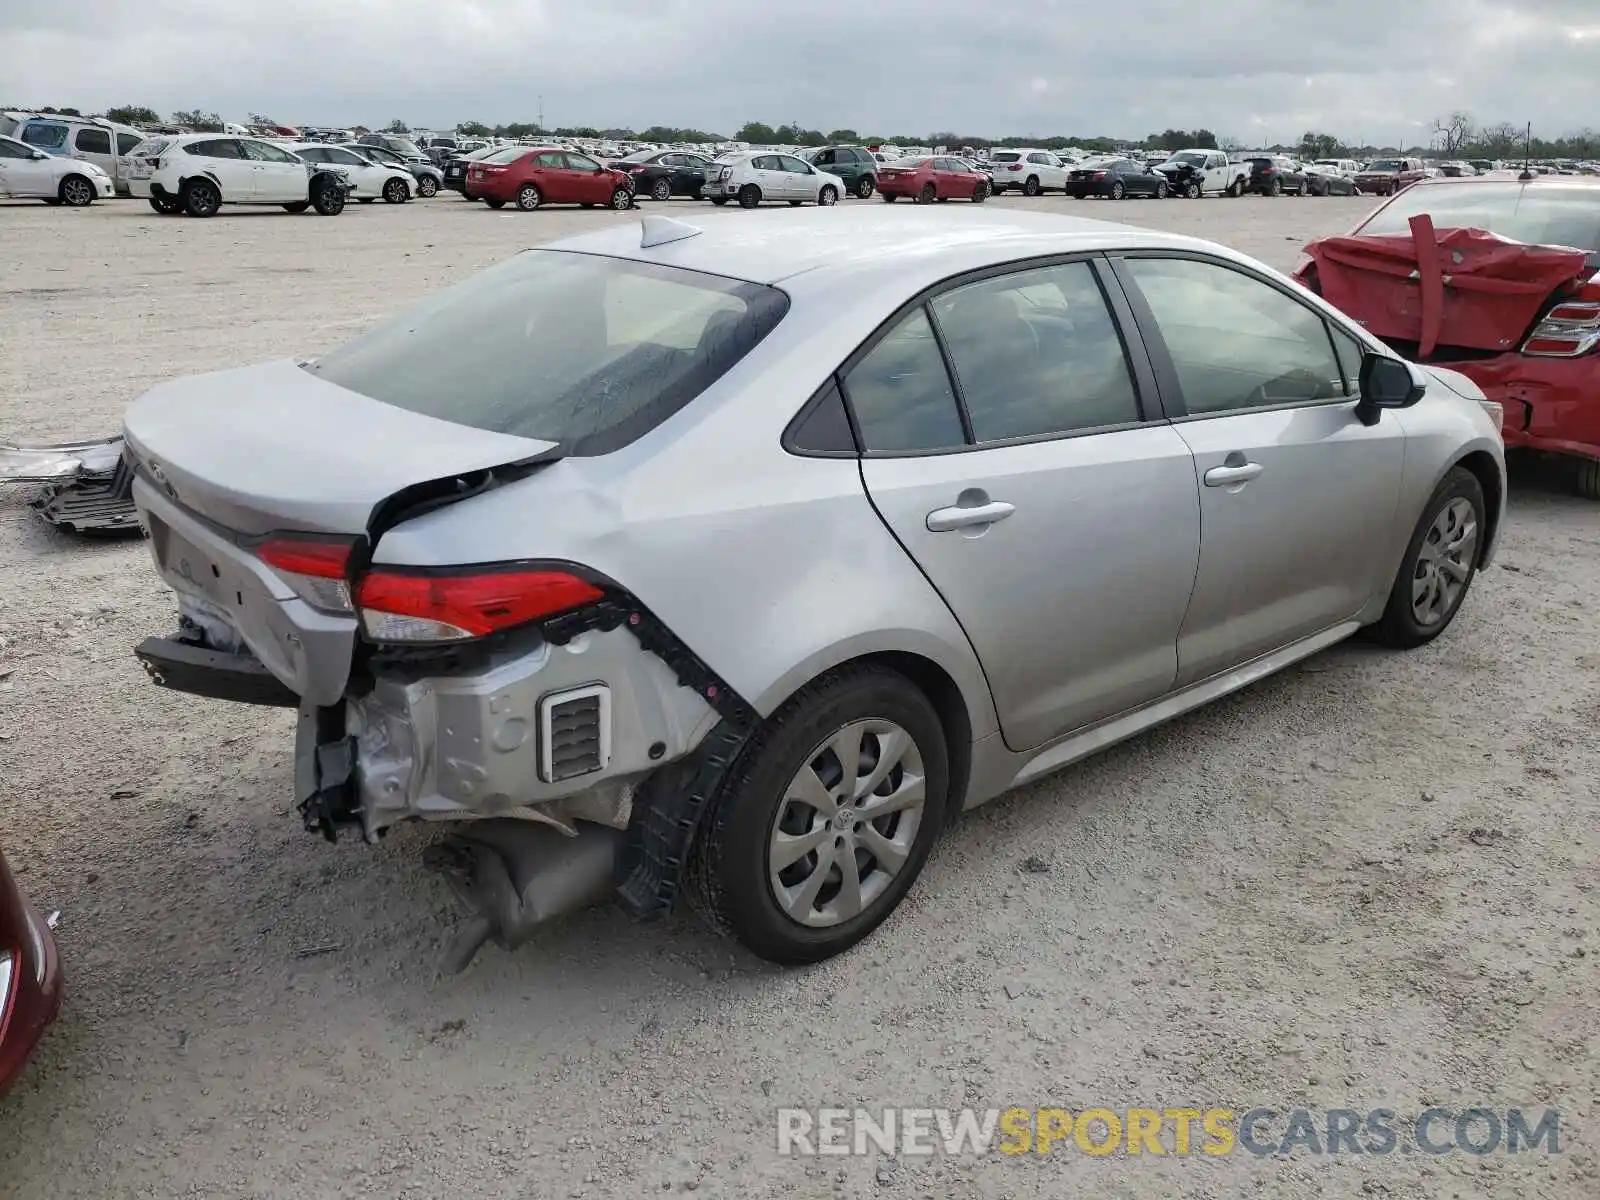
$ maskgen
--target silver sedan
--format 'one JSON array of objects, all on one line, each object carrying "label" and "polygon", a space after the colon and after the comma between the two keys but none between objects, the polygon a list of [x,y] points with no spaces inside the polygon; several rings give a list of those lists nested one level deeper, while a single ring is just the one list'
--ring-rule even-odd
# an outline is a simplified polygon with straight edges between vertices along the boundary
[{"label": "silver sedan", "polygon": [[861,940],[902,901],[951,816],[1364,631],[1390,647],[1417,648],[1445,632],[1493,548],[1507,489],[1495,406],[1458,373],[1412,365],[1285,276],[1217,244],[1046,214],[871,208],[684,223],[655,215],[517,255],[310,362],[279,362],[164,383],[132,405],[124,429],[157,568],[178,595],[179,631],[137,648],[156,682],[207,697],[298,708],[295,797],[308,829],[376,836],[404,819],[457,822],[433,858],[475,909],[460,961],[488,936],[514,946],[541,920],[608,895],[648,919],[691,892],[717,925],[776,962],[817,961]]}]

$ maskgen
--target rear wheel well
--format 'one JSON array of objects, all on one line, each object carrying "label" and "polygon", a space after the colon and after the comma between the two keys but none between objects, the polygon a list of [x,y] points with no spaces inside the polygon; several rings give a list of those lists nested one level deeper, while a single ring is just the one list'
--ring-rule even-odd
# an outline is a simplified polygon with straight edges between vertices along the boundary
[{"label": "rear wheel well", "polygon": [[960,689],[945,670],[928,658],[909,652],[888,651],[872,654],[840,664],[840,669],[865,663],[881,665],[907,678],[930,700],[939,716],[949,753],[949,787],[946,820],[954,819],[964,805],[971,770],[972,742],[970,717]]},{"label": "rear wheel well", "polygon": [[1487,502],[1487,510],[1485,514],[1485,536],[1481,539],[1479,553],[1480,564],[1495,544],[1503,497],[1503,486],[1501,477],[1493,457],[1486,451],[1478,450],[1468,454],[1455,465],[1470,471],[1478,480]]}]

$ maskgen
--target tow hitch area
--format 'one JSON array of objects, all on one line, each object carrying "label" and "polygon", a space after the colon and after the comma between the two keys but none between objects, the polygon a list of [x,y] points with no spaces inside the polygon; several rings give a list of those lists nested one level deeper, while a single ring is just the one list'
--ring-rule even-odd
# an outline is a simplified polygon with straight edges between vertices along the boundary
[{"label": "tow hitch area", "polygon": [[424,863],[444,876],[459,899],[473,914],[457,935],[440,964],[443,971],[456,974],[468,966],[484,943],[491,939],[508,951],[527,941],[539,926],[579,909],[601,903],[614,893],[617,856],[624,833],[587,822],[578,823],[575,837],[540,822],[506,817],[472,822],[425,852]]},{"label": "tow hitch area", "polygon": [[0,443],[0,483],[30,483],[43,485],[31,505],[48,523],[78,534],[132,536],[142,532],[132,498],[132,473],[123,459],[123,440],[119,437],[68,443],[35,445]]}]

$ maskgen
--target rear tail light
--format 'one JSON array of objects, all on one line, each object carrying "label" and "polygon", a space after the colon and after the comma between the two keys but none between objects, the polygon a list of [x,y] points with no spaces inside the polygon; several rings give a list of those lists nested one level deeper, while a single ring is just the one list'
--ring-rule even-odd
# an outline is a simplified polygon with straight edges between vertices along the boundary
[{"label": "rear tail light", "polygon": [[1019,163],[1013,163],[1008,165],[1007,170],[1017,172],[1022,170],[1022,165]]},{"label": "rear tail light", "polygon": [[1593,351],[1600,342],[1600,302],[1569,302],[1556,305],[1543,317],[1520,350],[1525,355],[1545,357],[1577,357]]},{"label": "rear tail light", "polygon": [[1270,175],[1275,174],[1275,167],[1265,167],[1260,170],[1260,174],[1265,175]]},{"label": "rear tail light", "polygon": [[356,599],[367,636],[381,642],[429,642],[458,641],[481,637],[588,604],[603,597],[601,589],[578,576],[558,570],[486,565],[442,572],[383,567],[374,568],[357,584]]},{"label": "rear tail light", "polygon": [[1091,179],[1096,181],[1105,179],[1107,173],[1103,171],[1096,171],[1092,173]]},{"label": "rear tail light", "polygon": [[348,575],[353,544],[351,540],[292,534],[273,534],[254,546],[255,556],[274,570],[305,602],[322,611],[337,613],[353,613]]}]

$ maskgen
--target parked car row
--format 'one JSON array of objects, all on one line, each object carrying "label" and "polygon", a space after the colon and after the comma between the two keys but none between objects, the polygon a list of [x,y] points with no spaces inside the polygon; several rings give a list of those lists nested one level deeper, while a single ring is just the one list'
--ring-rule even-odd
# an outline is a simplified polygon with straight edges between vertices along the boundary
[{"label": "parked car row", "polygon": [[158,214],[203,217],[215,215],[223,205],[276,205],[294,214],[313,209],[321,215],[338,215],[348,201],[404,203],[417,196],[434,196],[442,186],[443,172],[424,159],[409,160],[387,147],[357,143],[303,142],[205,133],[154,137],[139,144],[126,158],[131,195],[146,199]]}]

